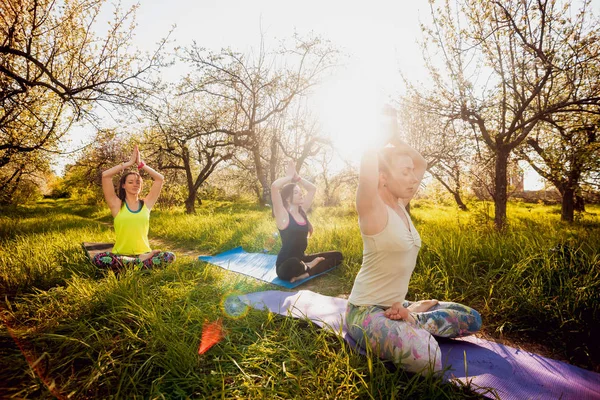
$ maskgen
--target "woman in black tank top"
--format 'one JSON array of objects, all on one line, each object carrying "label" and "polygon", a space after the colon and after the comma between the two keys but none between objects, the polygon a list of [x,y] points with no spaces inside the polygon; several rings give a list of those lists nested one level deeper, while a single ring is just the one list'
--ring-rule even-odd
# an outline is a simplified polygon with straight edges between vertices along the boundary
[{"label": "woman in black tank top", "polygon": [[[276,271],[279,278],[292,282],[327,271],[340,263],[343,258],[341,252],[334,251],[312,254],[304,254],[307,247],[307,240],[313,230],[312,225],[308,219],[305,210],[310,208],[317,188],[311,183],[298,175],[293,161],[289,161],[285,176],[276,180],[271,187],[271,195],[273,206],[273,211],[282,241],[282,246],[276,261]],[[301,187],[307,190],[306,197],[303,193]]]}]

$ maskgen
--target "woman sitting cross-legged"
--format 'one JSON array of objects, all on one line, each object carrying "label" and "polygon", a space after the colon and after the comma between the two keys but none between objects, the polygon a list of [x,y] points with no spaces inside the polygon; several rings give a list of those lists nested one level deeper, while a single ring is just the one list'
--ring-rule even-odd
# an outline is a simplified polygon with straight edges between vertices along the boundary
[{"label": "woman sitting cross-legged", "polygon": [[[143,162],[137,146],[136,145],[129,161],[120,164],[107,170],[102,173],[102,186],[105,198],[114,219],[114,225],[116,236],[116,241],[112,252],[105,252],[97,254],[93,259],[93,263],[100,268],[109,268],[116,272],[129,263],[133,265],[140,264],[145,268],[165,265],[175,260],[175,255],[171,252],[165,252],[157,250],[151,250],[148,239],[150,212],[158,198],[165,178]],[[143,200],[138,198],[143,186],[143,181],[138,171],[125,171],[135,164],[139,170],[145,170],[153,179],[153,184],[148,194]],[[119,182],[118,196],[115,192],[112,179],[118,172],[123,172]]]},{"label": "woman sitting cross-legged", "polygon": [[[317,188],[311,183],[297,174],[294,163],[292,160],[288,164],[285,176],[274,181],[271,187],[271,194],[274,217],[281,236],[282,246],[276,261],[276,271],[279,278],[287,281],[294,282],[329,270],[339,264],[343,259],[342,253],[338,251],[331,251],[313,254],[304,254],[308,244],[307,238],[312,234],[313,228],[305,213],[311,207]],[[306,189],[307,193],[305,197],[301,188]]]},{"label": "woman sitting cross-legged", "polygon": [[[352,289],[346,313],[346,323],[350,335],[362,347],[368,346],[381,358],[391,361],[410,372],[423,373],[442,370],[441,352],[434,336],[451,338],[473,334],[481,328],[481,318],[478,312],[471,308],[457,303],[427,300],[411,304],[405,301],[410,279],[414,269],[421,244],[421,239],[405,208],[418,189],[427,165],[425,159],[413,148],[393,136],[391,142],[395,147],[366,150],[361,161],[356,201],[360,229],[363,241],[363,262]],[[396,134],[395,124],[391,121],[387,129]]]}]

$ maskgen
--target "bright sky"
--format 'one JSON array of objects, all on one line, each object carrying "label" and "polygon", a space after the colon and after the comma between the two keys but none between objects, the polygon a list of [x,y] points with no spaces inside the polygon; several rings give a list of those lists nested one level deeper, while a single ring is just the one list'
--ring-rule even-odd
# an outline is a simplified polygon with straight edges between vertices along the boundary
[{"label": "bright sky", "polygon": [[[176,26],[171,36],[173,46],[189,46],[194,40],[201,46],[217,51],[225,46],[243,52],[259,46],[261,31],[268,45],[277,40],[289,38],[296,32],[303,36],[311,32],[327,39],[348,55],[346,66],[328,78],[314,94],[311,101],[315,114],[320,119],[322,131],[332,137],[343,157],[357,158],[372,119],[389,96],[398,93],[402,87],[399,69],[411,80],[423,81],[427,79],[420,49],[417,42],[421,37],[420,22],[429,20],[429,5],[427,1],[374,0],[370,2],[360,1],[325,1],[307,0],[300,2],[290,2],[270,0],[249,1],[237,0],[143,0],[137,12],[137,26],[133,45],[144,51],[151,51],[172,27]],[[94,130],[88,127],[74,132],[73,145],[89,140]],[[164,78],[175,82],[185,71],[181,66],[165,71]],[[129,0],[122,0],[122,8],[126,9],[136,2]],[[112,5],[103,16],[108,20],[111,16]],[[100,18],[97,30],[104,24]],[[594,9],[598,9],[600,1],[596,1]]]},{"label": "bright sky", "polygon": [[296,3],[269,0],[255,1],[171,1],[167,7],[161,0],[142,1],[138,14],[137,39],[140,47],[150,48],[175,24],[174,36],[177,45],[188,46],[194,39],[199,45],[216,50],[228,46],[243,52],[259,46],[261,30],[267,42],[291,37],[296,32],[303,35],[313,32],[329,40],[349,57],[344,68],[340,69],[323,84],[312,97],[312,107],[324,133],[331,137],[344,157],[354,157],[361,152],[361,139],[388,96],[398,91],[401,80],[398,72],[400,68],[412,78],[424,78],[421,58],[417,40],[420,36],[419,19],[429,17],[429,6],[426,1],[416,2],[381,0],[366,2],[310,0]]},{"label": "bright sky", "polygon": [[[243,53],[260,45],[261,31],[268,47],[279,40],[290,38],[295,32],[304,36],[313,33],[331,41],[334,46],[347,55],[343,67],[336,70],[311,96],[311,108],[321,123],[322,132],[333,139],[343,157],[352,158],[361,153],[361,140],[366,140],[366,134],[374,116],[389,96],[397,93],[401,87],[400,69],[411,79],[426,79],[417,40],[420,36],[419,19],[429,18],[429,7],[427,2],[374,1],[369,3],[362,2],[310,0],[296,3],[269,0],[253,1],[206,1],[176,0],[166,3],[161,0],[143,0],[137,11],[137,23],[133,45],[144,51],[152,51],[173,26],[171,50],[174,46],[188,47],[194,40],[199,45],[215,51],[227,46]],[[86,126],[74,131],[72,148],[90,140],[94,131],[92,127]],[[176,81],[187,71],[181,65],[164,71],[163,79]],[[112,16],[112,4],[98,20],[96,31],[102,35],[102,28]],[[121,9],[126,9],[136,2],[129,0],[123,0]],[[106,117],[106,126],[123,125]]]}]

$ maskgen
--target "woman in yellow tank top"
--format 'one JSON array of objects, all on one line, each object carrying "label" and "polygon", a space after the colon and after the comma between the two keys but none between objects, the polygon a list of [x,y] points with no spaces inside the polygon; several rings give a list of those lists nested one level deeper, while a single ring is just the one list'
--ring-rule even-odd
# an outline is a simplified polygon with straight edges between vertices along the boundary
[{"label": "woman in yellow tank top", "polygon": [[[143,162],[138,147],[135,146],[130,160],[102,172],[102,185],[105,198],[113,216],[116,236],[116,241],[112,252],[99,253],[93,258],[93,263],[99,267],[112,269],[118,271],[127,264],[140,264],[146,268],[161,266],[174,261],[175,257],[174,253],[155,250],[151,250],[148,239],[150,212],[158,198],[165,178]],[[143,200],[138,198],[143,186],[143,181],[138,171],[125,170],[135,165],[140,170],[147,172],[153,179],[153,183],[149,193]],[[115,192],[112,179],[118,172],[123,172],[119,182],[118,196]]]}]

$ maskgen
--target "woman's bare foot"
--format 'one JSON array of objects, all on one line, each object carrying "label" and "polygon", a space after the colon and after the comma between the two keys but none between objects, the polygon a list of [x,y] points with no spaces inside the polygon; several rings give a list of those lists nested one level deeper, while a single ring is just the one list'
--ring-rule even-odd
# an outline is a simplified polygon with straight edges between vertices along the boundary
[{"label": "woman's bare foot", "polygon": [[143,262],[153,257],[159,253],[160,253],[160,250],[152,250],[152,251],[142,254],[139,257],[140,262]]},{"label": "woman's bare foot", "polygon": [[[322,257],[317,257],[311,261],[307,263],[304,263],[308,269],[310,269],[317,265],[319,262],[324,260],[326,258]],[[307,276],[311,276],[306,272],[301,275],[290,279],[290,282],[293,283],[298,280],[299,280],[309,277]]]},{"label": "woman's bare foot", "polygon": [[308,277],[310,275],[307,273],[305,273],[299,276],[295,277],[294,277],[290,279],[290,282],[293,283],[296,281],[304,279]]},{"label": "woman's bare foot", "polygon": [[434,299],[430,300],[424,300],[416,302],[411,304],[408,308],[410,312],[425,312],[432,308],[434,306],[438,304],[440,302],[437,300]]},{"label": "woman's bare foot", "polygon": [[319,262],[324,260],[326,258],[322,257],[317,257],[311,261],[307,263],[306,264],[306,265],[309,269],[312,268],[318,264]]}]

